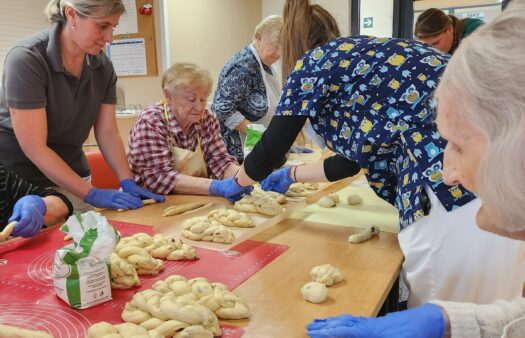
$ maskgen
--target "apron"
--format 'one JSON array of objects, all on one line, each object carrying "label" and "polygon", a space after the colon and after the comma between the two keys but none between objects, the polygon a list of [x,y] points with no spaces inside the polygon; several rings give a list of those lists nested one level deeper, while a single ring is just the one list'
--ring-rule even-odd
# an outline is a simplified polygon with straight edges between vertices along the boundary
[{"label": "apron", "polygon": [[170,122],[165,99],[163,103],[164,107],[164,113],[169,132],[168,139],[169,146],[172,153],[174,169],[185,175],[196,177],[209,178],[201,146],[200,135],[197,133],[197,146],[195,151],[185,149],[175,146],[175,142],[169,130]]},{"label": "apron", "polygon": [[274,115],[278,103],[280,98],[281,90],[281,86],[278,79],[277,70],[274,66],[270,66],[273,75],[268,74],[264,69],[262,63],[256,50],[252,42],[249,47],[252,52],[259,63],[260,69],[264,84],[265,85],[268,108],[267,112],[264,117],[258,120],[253,122],[254,123],[262,124],[266,127],[268,127],[269,123]]},{"label": "apron", "polygon": [[521,296],[525,277],[525,242],[507,238],[481,230],[475,222],[477,212],[481,205],[480,198],[476,199],[448,213],[432,190],[426,187],[426,191],[432,206],[429,214],[400,232],[398,236],[401,249],[405,256],[402,276],[410,291],[408,301],[408,307],[418,306],[430,300],[438,300],[486,304],[498,299],[511,300]]}]

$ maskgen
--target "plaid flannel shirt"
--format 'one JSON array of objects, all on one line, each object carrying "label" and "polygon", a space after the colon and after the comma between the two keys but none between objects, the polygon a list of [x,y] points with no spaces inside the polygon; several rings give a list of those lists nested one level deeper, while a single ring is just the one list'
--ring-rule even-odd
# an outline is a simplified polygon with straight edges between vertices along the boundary
[{"label": "plaid flannel shirt", "polygon": [[167,194],[171,192],[182,174],[174,168],[172,152],[169,145],[168,138],[171,132],[175,146],[195,152],[198,142],[196,135],[200,135],[201,148],[210,178],[222,179],[226,170],[232,163],[237,164],[236,158],[228,154],[220,133],[219,122],[214,114],[206,110],[200,123],[193,124],[188,135],[184,135],[181,128],[168,105],[168,111],[170,122],[169,130],[165,117],[162,103],[158,103],[147,108],[141,114],[130,132],[128,160],[131,169],[135,176],[135,180],[142,183],[153,192],[160,194]]}]

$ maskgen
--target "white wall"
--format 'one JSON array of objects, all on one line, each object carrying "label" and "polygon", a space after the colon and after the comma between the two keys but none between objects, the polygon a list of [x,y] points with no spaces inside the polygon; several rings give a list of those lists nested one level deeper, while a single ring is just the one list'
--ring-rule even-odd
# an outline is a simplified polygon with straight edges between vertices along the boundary
[{"label": "white wall", "polygon": [[[351,9],[350,4],[350,0],[311,0],[311,3],[315,3],[323,7],[333,15],[337,22],[342,35],[345,36],[350,34],[350,13]],[[262,18],[271,15],[282,15],[285,0],[262,0]],[[370,0],[362,0],[362,2],[368,1]]]},{"label": "white wall", "polygon": [[[380,37],[392,37],[393,29],[393,0],[362,0],[360,10],[360,34],[365,35],[370,35]],[[365,28],[365,20],[373,23],[371,27]]]},{"label": "white wall", "polygon": [[214,90],[221,70],[225,63],[238,51],[252,41],[253,33],[256,26],[261,20],[261,0],[168,0],[166,17],[168,22],[167,38],[170,58],[170,64],[176,62],[192,62],[210,71],[214,82]]}]

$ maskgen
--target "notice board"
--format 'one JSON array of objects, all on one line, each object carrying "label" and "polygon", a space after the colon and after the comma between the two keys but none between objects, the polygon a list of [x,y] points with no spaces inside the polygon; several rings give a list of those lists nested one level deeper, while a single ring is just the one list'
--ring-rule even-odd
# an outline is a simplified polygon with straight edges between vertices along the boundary
[{"label": "notice board", "polygon": [[[158,76],[155,30],[155,15],[156,9],[153,2],[138,0],[123,0],[126,10],[119,20],[119,25],[116,27],[113,42],[106,47],[106,52],[112,61],[118,77],[133,77]],[[144,8],[149,8],[145,12]]]}]

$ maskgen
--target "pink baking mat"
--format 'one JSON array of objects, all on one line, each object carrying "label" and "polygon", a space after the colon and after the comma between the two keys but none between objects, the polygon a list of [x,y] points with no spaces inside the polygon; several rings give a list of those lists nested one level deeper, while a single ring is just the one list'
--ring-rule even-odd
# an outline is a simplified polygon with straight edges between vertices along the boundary
[{"label": "pink baking mat", "polygon": [[[18,238],[0,245],[0,323],[33,329],[48,331],[56,338],[63,337],[85,337],[87,329],[92,323],[103,321],[114,323],[121,322],[120,315],[125,303],[131,299],[133,293],[150,287],[156,281],[177,273],[188,278],[205,277],[210,281],[223,283],[231,289],[235,288],[289,248],[284,245],[265,243],[247,240],[227,251],[219,252],[196,247],[200,259],[183,261],[165,261],[165,270],[160,274],[155,276],[141,277],[142,287],[125,290],[113,290],[113,300],[85,310],[77,310],[67,305],[55,295],[51,274],[55,250],[65,245],[63,233],[55,228],[42,231],[38,236],[30,239]],[[152,227],[129,223],[110,221],[124,237],[137,232],[153,233]],[[243,333],[243,329],[221,323],[223,331],[222,337],[240,337]]]}]

